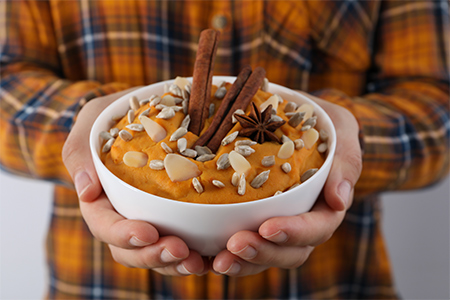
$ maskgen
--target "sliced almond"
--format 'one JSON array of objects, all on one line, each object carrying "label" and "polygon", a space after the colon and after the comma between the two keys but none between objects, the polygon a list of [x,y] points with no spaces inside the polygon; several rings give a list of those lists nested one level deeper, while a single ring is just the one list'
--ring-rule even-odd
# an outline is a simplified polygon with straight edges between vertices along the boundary
[{"label": "sliced almond", "polygon": [[239,174],[244,174],[248,172],[251,168],[250,164],[244,156],[233,150],[229,154],[228,158],[232,168]]},{"label": "sliced almond", "polygon": [[152,140],[157,143],[158,142],[165,138],[167,134],[165,129],[160,125],[156,122],[145,116],[140,116],[140,121],[142,125],[143,125],[145,130]]},{"label": "sliced almond", "polygon": [[135,151],[129,151],[124,154],[123,159],[124,164],[130,167],[133,167],[138,168],[147,165],[148,157],[146,153]]},{"label": "sliced almond", "polygon": [[303,133],[302,139],[306,148],[307,149],[311,149],[318,140],[319,138],[319,133],[313,128],[311,128]]},{"label": "sliced almond", "polygon": [[269,86],[269,80],[266,78],[264,78],[264,79],[261,86],[261,90],[265,92],[268,92]]},{"label": "sliced almond", "polygon": [[196,164],[188,159],[180,155],[176,154],[167,154],[164,160],[164,166],[167,173],[172,182],[178,182],[183,181],[199,176],[201,173]]},{"label": "sliced almond", "polygon": [[264,102],[260,105],[260,111],[262,112],[270,105],[272,105],[272,109],[276,111],[278,107],[278,103],[279,103],[277,95],[273,95],[270,97]]},{"label": "sliced almond", "polygon": [[310,104],[306,103],[304,103],[298,108],[297,108],[296,112],[305,112],[304,119],[306,120],[312,117],[314,112],[314,106]]},{"label": "sliced almond", "polygon": [[295,149],[295,146],[293,141],[290,140],[282,144],[277,155],[280,159],[286,159],[290,158],[293,154]]},{"label": "sliced almond", "polygon": [[179,88],[183,90],[183,88],[184,90],[186,85],[190,85],[190,84],[189,80],[184,77],[177,76],[175,79],[174,84],[178,86]]},{"label": "sliced almond", "polygon": [[170,95],[167,95],[165,96],[161,99],[160,104],[162,104],[168,106],[174,106],[176,104],[175,101],[174,97]]}]

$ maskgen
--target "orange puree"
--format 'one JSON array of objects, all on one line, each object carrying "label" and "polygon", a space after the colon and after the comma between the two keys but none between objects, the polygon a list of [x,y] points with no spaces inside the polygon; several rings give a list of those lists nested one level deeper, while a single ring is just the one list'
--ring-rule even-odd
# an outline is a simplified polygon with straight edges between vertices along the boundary
[{"label": "orange puree", "polygon": [[[300,182],[300,176],[307,170],[313,168],[320,168],[324,161],[324,156],[317,151],[318,142],[310,150],[305,147],[295,151],[289,159],[281,159],[276,157],[281,145],[275,142],[268,142],[251,146],[256,152],[246,157],[252,168],[246,175],[246,190],[244,195],[239,195],[236,187],[232,185],[231,180],[234,171],[232,167],[222,170],[217,170],[216,162],[222,153],[229,153],[234,149],[236,140],[249,139],[238,136],[234,142],[219,148],[214,159],[206,162],[199,162],[191,158],[187,158],[196,164],[201,173],[197,178],[203,187],[203,192],[199,194],[194,188],[191,179],[179,182],[171,182],[165,170],[154,170],[149,167],[150,160],[163,160],[167,154],[160,145],[164,142],[177,154],[177,141],[169,141],[170,136],[180,125],[185,116],[182,110],[177,112],[173,118],[166,120],[154,117],[160,112],[153,106],[150,111],[149,118],[161,125],[167,132],[167,137],[155,144],[145,131],[137,132],[124,128],[129,124],[126,117],[119,121],[114,127],[127,130],[133,135],[133,139],[127,142],[118,137],[111,148],[110,152],[101,154],[102,161],[110,171],[127,183],[139,189],[158,196],[181,201],[199,203],[217,204],[236,203],[271,197],[278,191],[285,191],[295,184]],[[299,125],[296,130],[287,123],[288,119],[283,112],[287,101],[280,103],[277,110],[279,116],[286,120],[285,124],[274,132],[279,138],[284,134],[293,141],[302,137]],[[142,167],[130,167],[123,163],[123,155],[129,151],[145,152],[148,156],[148,163]],[[249,184],[260,172],[270,170],[269,179],[259,188],[255,189]],[[269,98],[272,94],[259,90],[252,100],[258,106]],[[275,155],[275,164],[270,167],[265,167],[260,163],[264,156]],[[190,132],[183,137],[187,139],[187,147],[191,148],[198,137]],[[151,106],[145,104],[135,113],[136,117],[133,123],[139,124],[139,114]],[[288,174],[282,171],[281,164],[289,162],[292,169]],[[221,181],[226,187],[220,188],[212,184],[213,179]],[[211,101],[215,103],[216,111],[222,101],[212,97]],[[236,123],[230,133],[241,129],[240,123]],[[208,127],[213,117],[206,121],[204,130]],[[213,86],[212,96],[218,87]],[[229,88],[231,84],[227,83],[226,87]]]}]

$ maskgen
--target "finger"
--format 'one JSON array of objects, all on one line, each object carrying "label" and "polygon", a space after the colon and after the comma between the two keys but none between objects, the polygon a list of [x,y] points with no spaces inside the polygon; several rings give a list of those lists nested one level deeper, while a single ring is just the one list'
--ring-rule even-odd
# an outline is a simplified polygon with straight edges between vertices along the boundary
[{"label": "finger", "polygon": [[116,212],[107,198],[103,192],[99,198],[91,202],[80,202],[80,208],[83,216],[91,232],[98,240],[118,247],[130,249],[137,247],[141,247],[156,243],[158,241],[159,237],[158,231],[149,223],[142,221],[126,219]]},{"label": "finger", "polygon": [[316,246],[328,240],[332,235],[345,217],[345,211],[337,211],[328,205],[323,198],[319,198],[317,202],[311,211],[300,215],[288,217],[277,217],[269,219],[260,226],[259,231],[260,236],[265,239],[274,243],[285,246]]},{"label": "finger", "polygon": [[203,259],[198,253],[194,252],[190,253],[188,247],[180,238],[173,236],[167,236],[159,239],[157,243],[145,247],[133,249],[125,249],[110,245],[112,255],[115,261],[125,266],[130,267],[153,269],[157,269],[161,272],[172,275],[185,275],[178,271],[177,267],[181,263],[186,260],[186,262],[183,266],[190,272],[199,272],[203,271]]},{"label": "finger", "polygon": [[257,233],[248,231],[243,231],[234,235],[229,241],[227,245],[227,251],[223,251],[216,257],[213,265],[215,270],[223,274],[238,276],[251,275],[262,271],[270,267],[289,268],[296,268],[303,264],[309,256],[313,248],[309,246],[305,247],[282,247],[267,241],[260,237]]},{"label": "finger", "polygon": [[103,97],[95,99],[85,104],[79,113],[76,121],[63,147],[62,153],[63,161],[74,182],[77,193],[81,201],[91,201],[96,198],[100,194],[102,189],[92,161],[89,143],[89,134],[92,126],[97,117],[106,107],[117,99],[133,90],[132,88],[124,91]]}]

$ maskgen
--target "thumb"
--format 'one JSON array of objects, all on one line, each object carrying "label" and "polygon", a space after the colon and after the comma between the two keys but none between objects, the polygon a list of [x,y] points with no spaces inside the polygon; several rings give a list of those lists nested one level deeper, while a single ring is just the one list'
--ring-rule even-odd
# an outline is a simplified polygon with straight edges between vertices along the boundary
[{"label": "thumb", "polygon": [[62,151],[62,158],[65,166],[72,178],[75,186],[76,191],[80,200],[86,202],[96,199],[102,193],[102,188],[95,169],[90,151],[89,138],[90,131],[93,124],[100,113],[110,104],[120,97],[132,90],[127,90],[121,92],[94,99],[90,101],[80,110],[75,123],[67,138]]}]

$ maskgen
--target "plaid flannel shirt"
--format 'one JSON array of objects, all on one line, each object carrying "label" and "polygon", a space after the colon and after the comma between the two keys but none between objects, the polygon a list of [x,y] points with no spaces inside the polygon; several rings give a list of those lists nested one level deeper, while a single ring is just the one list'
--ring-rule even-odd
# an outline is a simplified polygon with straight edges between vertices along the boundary
[{"label": "plaid flannel shirt", "polygon": [[[1,64],[0,113],[0,162],[3,169],[13,173],[56,182],[55,197],[47,242],[49,274],[48,299],[121,299],[220,298],[249,299],[396,298],[396,292],[392,285],[389,262],[380,230],[377,194],[389,190],[402,190],[429,186],[447,175],[449,163],[449,5],[448,1],[191,1],[58,1],[0,1],[0,60]],[[301,89],[348,108],[356,117],[361,127],[364,144],[363,171],[356,188],[355,200],[344,221],[330,240],[316,248],[303,266],[292,270],[273,268],[256,275],[237,278],[209,274],[205,276],[169,277],[148,270],[127,268],[114,262],[107,246],[93,238],[81,216],[71,180],[61,160],[62,146],[84,100],[119,91],[131,86],[144,85],[178,76],[191,76],[200,30],[217,26],[222,33],[214,71],[215,75],[236,75],[244,64],[265,67],[269,81],[295,89]]]}]

